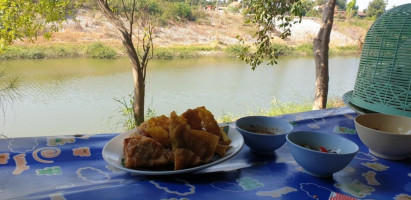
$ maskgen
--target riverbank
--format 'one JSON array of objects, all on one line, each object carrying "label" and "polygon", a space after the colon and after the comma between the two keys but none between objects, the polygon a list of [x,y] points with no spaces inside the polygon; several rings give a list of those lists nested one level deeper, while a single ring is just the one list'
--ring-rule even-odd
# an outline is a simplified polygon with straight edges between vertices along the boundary
[{"label": "riverbank", "polygon": [[[67,58],[72,58],[81,57],[88,58],[111,59],[126,57],[124,49],[120,46],[111,46],[101,43],[94,43],[90,44],[64,44],[42,45],[15,45],[5,49],[4,53],[0,54],[0,60],[27,59],[44,59]],[[204,56],[229,57],[236,57],[236,53],[241,50],[239,45],[230,45],[226,46],[214,45],[188,45],[186,46],[158,47],[154,49],[154,59],[161,59],[168,60],[177,59],[196,58]],[[312,48],[314,47],[310,43],[293,46],[289,46],[282,44],[276,44],[280,56],[313,56]],[[330,56],[355,56],[359,53],[357,45],[349,45],[347,46],[338,46],[330,49]],[[93,48],[93,46],[99,46],[99,48]]]},{"label": "riverbank", "polygon": [[[173,23],[163,27],[157,27],[155,33],[156,37],[155,41],[154,58],[159,59],[171,59],[192,58],[204,56],[226,56],[233,57],[238,50],[239,44],[238,35],[250,42],[254,41],[253,35],[255,31],[255,27],[244,23],[243,15],[236,13],[213,11],[203,11],[204,17],[195,22]],[[80,57],[103,58],[114,58],[125,57],[126,55],[117,31],[99,12],[80,11],[76,19],[64,22],[62,30],[53,34],[52,38],[48,40],[40,37],[33,43],[26,41],[18,41],[12,46],[6,49],[4,54],[0,55],[0,60],[13,59],[38,59]],[[371,21],[355,19],[350,21],[334,21],[330,44],[330,55],[358,55],[360,47],[358,43],[365,35],[372,23]],[[320,27],[320,19],[314,18],[303,18],[302,23],[295,24],[291,29],[292,35],[284,40],[274,35],[274,42],[281,55],[300,56],[312,56],[312,42]],[[99,49],[90,50],[92,46],[96,46],[98,44],[103,47]]]}]

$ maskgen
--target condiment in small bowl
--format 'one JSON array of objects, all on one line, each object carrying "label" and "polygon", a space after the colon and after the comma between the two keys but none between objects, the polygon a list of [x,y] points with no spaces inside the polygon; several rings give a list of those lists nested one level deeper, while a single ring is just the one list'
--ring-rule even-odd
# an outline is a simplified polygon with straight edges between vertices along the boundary
[{"label": "condiment in small bowl", "polygon": [[238,119],[235,123],[236,129],[243,135],[245,144],[249,147],[251,151],[261,154],[272,154],[277,149],[281,147],[285,142],[285,136],[293,130],[293,126],[285,120],[278,118],[274,117],[260,116],[248,116]]},{"label": "condiment in small bowl", "polygon": [[346,167],[352,160],[359,150],[359,146],[350,140],[338,135],[329,133],[306,131],[298,131],[290,133],[286,136],[287,143],[290,149],[290,151],[295,160],[308,174],[319,177],[328,177]]},{"label": "condiment in small bowl", "polygon": [[376,156],[384,159],[395,160],[401,160],[407,158],[407,156],[411,154],[411,118],[401,116],[391,115],[379,113],[371,113],[373,114],[368,114],[357,116],[354,120],[357,133],[360,139],[369,149],[370,153]]}]

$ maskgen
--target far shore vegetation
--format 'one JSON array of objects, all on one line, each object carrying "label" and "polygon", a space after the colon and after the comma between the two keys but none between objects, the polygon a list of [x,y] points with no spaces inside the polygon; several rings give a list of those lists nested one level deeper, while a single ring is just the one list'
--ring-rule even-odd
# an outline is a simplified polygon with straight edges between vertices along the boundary
[{"label": "far shore vegetation", "polygon": [[[214,1],[182,1],[149,1],[152,9],[159,14],[156,26],[160,28],[170,28],[174,34],[185,34],[184,30],[180,33],[174,31],[187,27],[198,28],[202,30],[197,37],[211,37],[206,30],[212,29],[215,33],[215,39],[199,44],[181,39],[175,43],[172,42],[166,45],[159,44],[154,39],[154,59],[180,59],[201,57],[210,55],[214,56],[237,57],[241,51],[240,40],[239,43],[223,41],[222,36],[239,39],[239,35],[252,37],[256,30],[254,26],[242,23],[248,19],[243,7],[247,7],[250,2],[246,1],[241,3],[230,1],[217,5]],[[53,34],[50,38],[37,40],[32,43],[23,38],[0,50],[0,60],[27,59],[41,59],[72,58],[77,57],[84,58],[113,59],[127,57],[126,52],[119,39],[115,42],[116,38],[115,33],[102,22],[102,17],[97,5],[94,1],[90,1],[77,11],[79,19],[71,20],[64,28],[63,32]],[[365,17],[360,15],[358,8],[349,6],[353,2],[346,0],[337,0],[337,13],[332,28],[352,38],[360,36],[359,41],[363,40],[363,36],[376,18],[376,14],[371,12]],[[274,43],[278,56],[313,56],[313,50],[312,39],[307,38],[304,42],[290,43],[283,40]],[[348,44],[339,44],[335,46],[330,46],[330,56],[358,56],[362,45],[352,43]],[[321,9],[315,9],[325,2],[303,0],[304,13],[303,17],[308,20],[320,21],[322,16]],[[160,37],[161,41],[174,41],[173,37],[167,35]],[[225,31],[232,28],[234,34]],[[94,31],[100,34],[89,35]],[[92,27],[99,27],[99,29],[89,29]],[[222,8],[217,10],[215,6]],[[186,45],[177,45],[181,43]]]},{"label": "far shore vegetation", "polygon": [[[99,42],[88,44],[64,44],[42,45],[15,45],[7,47],[1,55],[0,53],[0,60],[31,59],[44,59],[71,58],[79,57],[86,58],[109,59],[114,59],[123,57],[127,57],[123,48],[119,45],[104,44]],[[241,50],[240,45],[229,45],[225,46],[216,44],[214,45],[189,45],[185,46],[157,47],[154,51],[154,58],[167,60],[178,59],[195,58],[209,55],[227,57],[236,57],[237,53]],[[312,56],[313,54],[312,47],[313,49],[312,43],[307,43],[294,46],[289,46],[285,44],[276,44],[275,46],[280,56]],[[358,56],[358,45],[351,45],[349,46],[339,46],[330,48],[330,56]]]}]

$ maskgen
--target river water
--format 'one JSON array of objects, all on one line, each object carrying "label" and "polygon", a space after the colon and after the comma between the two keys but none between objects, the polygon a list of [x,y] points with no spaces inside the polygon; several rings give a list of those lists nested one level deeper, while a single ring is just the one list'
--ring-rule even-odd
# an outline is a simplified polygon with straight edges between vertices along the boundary
[{"label": "river water", "polygon": [[[10,137],[39,136],[75,134],[88,134],[114,132],[122,132],[122,119],[120,110],[124,107],[114,99],[128,101],[133,89],[132,78],[129,61],[125,58],[113,60],[100,60],[80,58],[81,59],[25,60],[4,61],[0,63],[0,69],[6,72],[8,77],[18,77],[20,83],[18,99],[1,105],[4,111],[0,116],[0,133]],[[236,115],[244,115],[262,109],[268,109],[271,102],[275,99],[282,102],[303,102],[312,101],[315,83],[315,64],[312,57],[281,57],[277,66],[260,66],[253,70],[241,61],[227,58],[207,58],[176,60],[150,60],[146,84],[146,108],[152,109],[158,114],[168,114],[174,110],[179,114],[190,108],[204,105],[218,118],[225,114]],[[359,57],[333,57],[329,59],[330,70],[329,97],[340,97],[346,92],[353,89],[359,62]]]}]

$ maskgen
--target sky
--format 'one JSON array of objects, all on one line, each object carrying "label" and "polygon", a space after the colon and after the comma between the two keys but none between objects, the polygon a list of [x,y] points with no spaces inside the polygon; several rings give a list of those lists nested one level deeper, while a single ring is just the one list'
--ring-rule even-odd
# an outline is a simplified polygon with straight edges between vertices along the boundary
[{"label": "sky", "polygon": [[[394,5],[397,6],[404,4],[411,3],[411,0],[387,0],[388,2],[386,9],[386,10],[391,9]],[[362,11],[368,7],[369,2],[373,1],[371,0],[356,0],[356,4],[359,8],[359,11]],[[347,0],[347,4],[349,1],[351,0]]]}]

